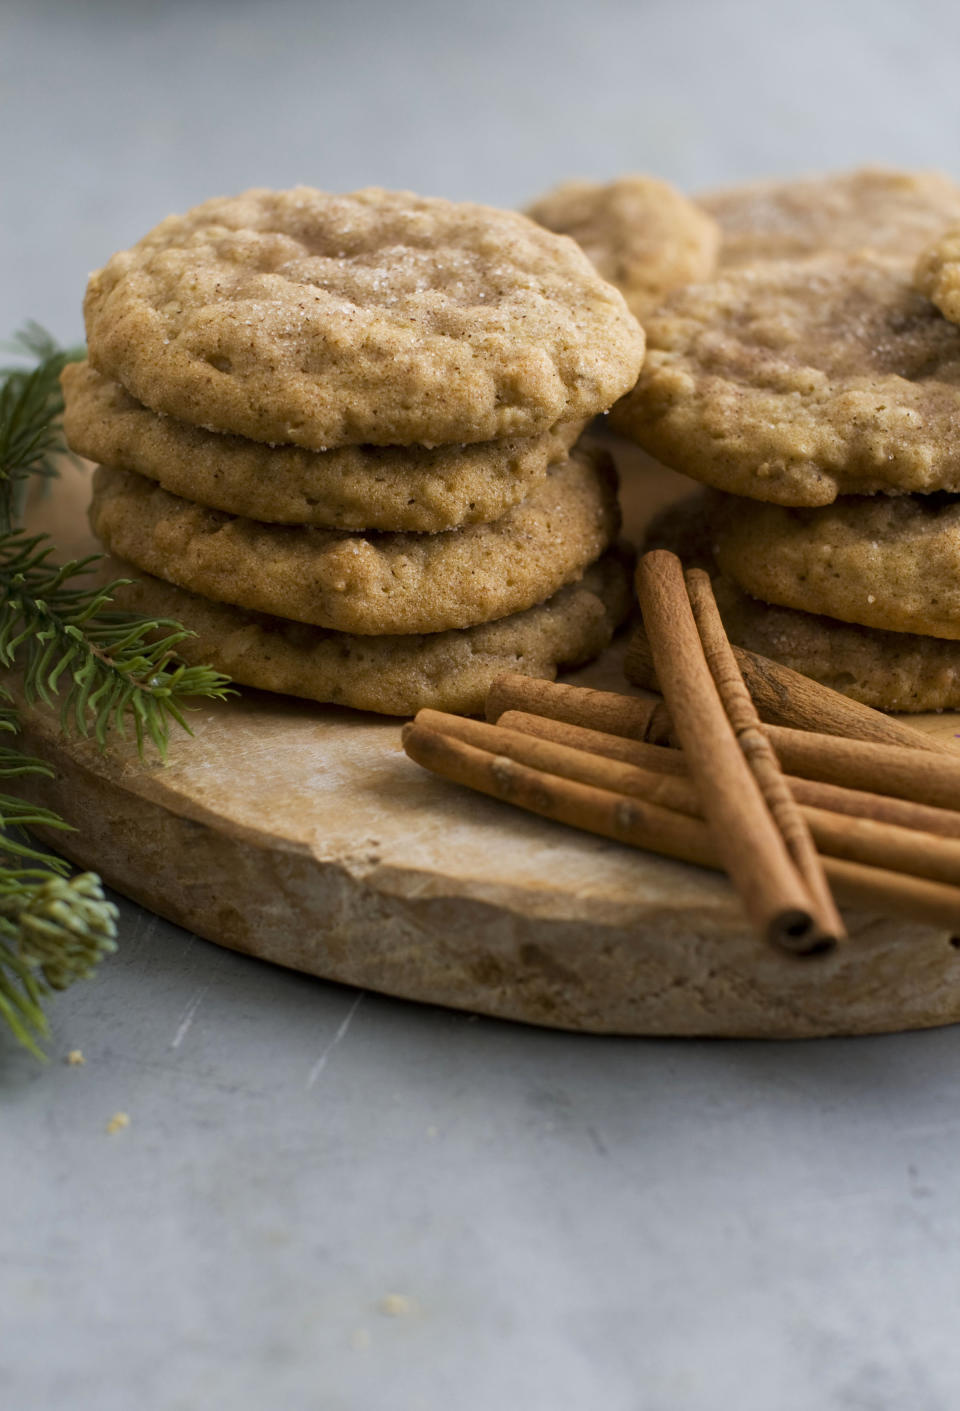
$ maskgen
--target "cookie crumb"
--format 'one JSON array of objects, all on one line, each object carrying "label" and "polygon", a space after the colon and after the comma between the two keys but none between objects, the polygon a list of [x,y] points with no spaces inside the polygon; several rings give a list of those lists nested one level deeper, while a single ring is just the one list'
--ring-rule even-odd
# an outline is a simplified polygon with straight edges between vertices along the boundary
[{"label": "cookie crumb", "polygon": [[378,1306],[380,1312],[389,1317],[403,1317],[411,1315],[415,1310],[414,1300],[405,1295],[397,1293],[389,1293],[382,1298]]},{"label": "cookie crumb", "polygon": [[86,1061],[81,1049],[72,1049],[67,1053],[65,1061],[68,1066],[83,1066]]},{"label": "cookie crumb", "polygon": [[108,1134],[113,1134],[129,1126],[130,1124],[130,1118],[128,1114],[119,1110],[113,1116],[106,1125],[106,1130]]}]

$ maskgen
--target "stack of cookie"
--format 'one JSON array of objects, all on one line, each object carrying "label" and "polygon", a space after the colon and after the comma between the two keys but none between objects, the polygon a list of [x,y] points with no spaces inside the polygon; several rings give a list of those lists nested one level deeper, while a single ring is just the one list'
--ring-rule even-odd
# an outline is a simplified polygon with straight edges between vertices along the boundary
[{"label": "stack of cookie", "polygon": [[616,290],[601,280],[579,248],[517,214],[374,189],[340,197],[302,187],[288,192],[256,190],[169,218],[90,278],[85,307],[90,362],[64,372],[66,438],[76,452],[98,462],[90,521],[107,548],[137,573],[125,601],[151,613],[178,618],[196,634],[183,648],[188,659],[208,661],[242,683],[386,713],[408,714],[423,706],[478,712],[491,679],[505,669],[546,676],[599,652],[626,611],[629,583],[624,556],[614,548],[618,527],[615,476],[604,456],[572,449],[585,422],[633,386],[643,358],[644,334]]},{"label": "stack of cookie", "polygon": [[637,387],[614,409],[613,424],[660,460],[715,489],[654,528],[651,542],[673,541],[681,551],[707,547],[721,578],[718,595],[732,638],[876,707],[908,711],[960,706],[960,326],[958,237],[936,235],[960,220],[960,188],[943,176],[871,171],[719,194],[704,203],[725,231],[718,277],[675,293],[647,323],[650,353]]}]

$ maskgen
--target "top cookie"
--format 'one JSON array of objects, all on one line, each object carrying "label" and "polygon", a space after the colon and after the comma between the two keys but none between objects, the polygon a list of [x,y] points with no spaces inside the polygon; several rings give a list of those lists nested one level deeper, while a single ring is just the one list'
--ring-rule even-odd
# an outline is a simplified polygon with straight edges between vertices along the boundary
[{"label": "top cookie", "polygon": [[715,267],[720,234],[716,221],[666,182],[633,174],[605,184],[575,181],[560,185],[529,207],[527,214],[548,229],[574,237],[604,278],[621,290],[630,309],[641,321],[674,288],[709,277]]},{"label": "top cookie", "polygon": [[665,463],[715,487],[758,500],[793,506],[828,505],[840,494],[960,489],[960,329],[941,317],[933,305],[914,291],[902,262],[875,256],[834,255],[796,262],[773,262],[729,271],[714,282],[679,290],[648,325],[649,356],[638,384],[613,412],[613,424]]},{"label": "top cookie", "polygon": [[143,405],[205,428],[318,450],[345,444],[436,444],[539,434],[560,421],[587,417],[605,409],[634,383],[643,358],[644,335],[616,289],[602,281],[580,248],[513,212],[372,188],[341,197],[301,186],[289,191],[253,190],[234,198],[218,198],[165,221],[91,277],[84,306],[91,366],[118,381]]},{"label": "top cookie", "polygon": [[708,193],[700,198],[700,205],[718,222],[723,236],[719,259],[721,267],[733,267],[769,259],[797,259],[830,251],[849,252],[868,250],[910,260],[948,224],[960,221],[960,186],[939,172],[908,172],[874,167],[825,176],[743,185]]},{"label": "top cookie", "polygon": [[916,265],[914,283],[917,291],[931,299],[945,317],[955,323],[960,323],[960,227],[955,227],[947,231],[922,253]]}]

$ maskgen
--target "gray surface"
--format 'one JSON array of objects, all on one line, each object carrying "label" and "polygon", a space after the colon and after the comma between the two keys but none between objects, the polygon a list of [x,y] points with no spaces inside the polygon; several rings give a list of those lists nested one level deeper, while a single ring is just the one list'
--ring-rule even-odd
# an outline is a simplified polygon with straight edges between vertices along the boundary
[{"label": "gray surface", "polygon": [[[41,1070],[0,1035],[0,1405],[49,1411],[261,1411],[492,1411],[832,1411],[952,1411],[960,1399],[956,1178],[960,1130],[955,1094],[960,1032],[790,1046],[600,1041],[530,1031],[343,991],[222,952],[124,904],[122,953],[99,978],[56,1002],[53,1064]],[[867,159],[948,166],[956,155],[960,13],[941,4],[516,4],[102,4],[5,0],[0,7],[0,73],[5,141],[0,232],[0,332],[31,315],[74,337],[85,272],[169,210],[250,183],[393,184],[511,204],[564,176],[647,167],[689,185]],[[411,1300],[408,1315],[391,1319],[378,1305],[391,1292]],[[104,1126],[121,1109],[132,1125],[110,1137]],[[83,1048],[86,1067],[63,1066],[68,1048]]]}]

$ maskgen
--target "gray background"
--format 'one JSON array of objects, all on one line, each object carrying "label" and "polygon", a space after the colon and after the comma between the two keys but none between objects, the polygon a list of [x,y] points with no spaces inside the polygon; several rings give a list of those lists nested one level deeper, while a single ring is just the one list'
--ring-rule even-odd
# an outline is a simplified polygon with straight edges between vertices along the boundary
[{"label": "gray background", "polygon": [[[0,1403],[45,1411],[208,1411],[314,1411],[772,1411],[953,1411],[960,1399],[958,1205],[960,1032],[786,1045],[592,1040],[545,1033],[364,996],[229,955],[124,903],[121,952],[96,981],[56,1001],[51,1064],[42,1070],[0,1034]],[[0,335],[30,316],[75,339],[86,273],[169,211],[253,183],[353,187],[370,181],[512,205],[564,177],[647,168],[689,186],[870,160],[957,167],[960,7],[927,3],[505,3],[82,3],[0,0]],[[391,1292],[409,1299],[405,1316],[389,1318],[379,1304]],[[121,1108],[132,1126],[110,1137],[104,1125]],[[88,1057],[83,1069],[61,1063],[75,1045]]]}]

